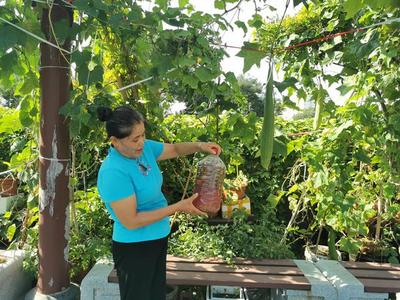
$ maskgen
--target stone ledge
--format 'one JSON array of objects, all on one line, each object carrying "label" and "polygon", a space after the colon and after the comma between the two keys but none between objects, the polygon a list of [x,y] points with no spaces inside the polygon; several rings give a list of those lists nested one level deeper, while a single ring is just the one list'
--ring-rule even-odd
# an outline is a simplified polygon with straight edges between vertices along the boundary
[{"label": "stone ledge", "polygon": [[25,254],[23,250],[0,250],[0,257],[6,258],[6,262],[0,264],[0,299],[15,300],[22,299],[26,292],[28,292],[33,286],[32,279],[28,273],[23,270],[22,265]]},{"label": "stone ledge", "polygon": [[108,282],[108,276],[113,268],[113,262],[109,259],[100,259],[95,265],[89,272],[82,281],[80,289],[81,291],[81,299],[109,300],[119,299],[119,288],[118,284]]}]

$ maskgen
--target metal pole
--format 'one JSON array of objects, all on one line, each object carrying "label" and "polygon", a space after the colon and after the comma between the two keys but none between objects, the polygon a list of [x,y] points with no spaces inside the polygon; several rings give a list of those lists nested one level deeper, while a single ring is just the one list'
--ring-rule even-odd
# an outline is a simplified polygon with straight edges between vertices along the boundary
[{"label": "metal pole", "polygon": [[[40,46],[41,56],[40,79],[41,92],[40,111],[40,163],[39,167],[40,183],[39,205],[40,209],[39,224],[39,273],[37,286],[38,292],[47,295],[60,292],[70,287],[68,255],[69,227],[69,165],[70,147],[68,123],[66,118],[59,114],[60,108],[69,100],[70,76],[69,56],[58,49],[42,42]],[[55,44],[60,43],[54,37],[54,29],[56,22],[65,19],[72,25],[72,15],[69,9],[60,5],[54,5],[49,9],[43,9],[41,27],[46,39]],[[70,50],[70,41],[61,41],[60,47]]]}]

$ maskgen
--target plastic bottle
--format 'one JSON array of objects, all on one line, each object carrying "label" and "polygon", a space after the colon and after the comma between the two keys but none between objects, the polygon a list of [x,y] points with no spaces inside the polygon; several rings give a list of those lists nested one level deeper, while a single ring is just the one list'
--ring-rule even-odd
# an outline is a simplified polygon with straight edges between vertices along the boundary
[{"label": "plastic bottle", "polygon": [[192,202],[196,207],[204,212],[208,213],[209,216],[214,216],[217,214],[221,207],[223,192],[223,186],[226,170],[225,164],[223,162],[217,155],[209,155],[198,163],[197,175],[193,193],[198,193],[198,197]]}]

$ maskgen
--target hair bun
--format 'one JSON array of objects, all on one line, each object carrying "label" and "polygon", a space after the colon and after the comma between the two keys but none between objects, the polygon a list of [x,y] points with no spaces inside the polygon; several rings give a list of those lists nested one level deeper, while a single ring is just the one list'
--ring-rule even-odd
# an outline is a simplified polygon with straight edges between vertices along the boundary
[{"label": "hair bun", "polygon": [[113,113],[111,109],[107,107],[98,107],[97,110],[98,119],[103,122],[105,122],[111,119]]}]

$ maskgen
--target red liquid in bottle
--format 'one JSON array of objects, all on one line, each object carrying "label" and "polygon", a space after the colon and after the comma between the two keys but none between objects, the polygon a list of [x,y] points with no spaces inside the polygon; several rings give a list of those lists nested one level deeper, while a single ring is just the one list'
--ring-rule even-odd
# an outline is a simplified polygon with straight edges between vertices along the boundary
[{"label": "red liquid in bottle", "polygon": [[198,193],[198,197],[192,202],[196,207],[204,212],[208,213],[209,216],[215,216],[220,209],[222,200],[223,192],[223,183],[225,175],[226,168],[222,160],[218,156],[214,155],[210,155],[205,158],[199,162],[198,167],[196,180],[194,189],[193,193]]}]

